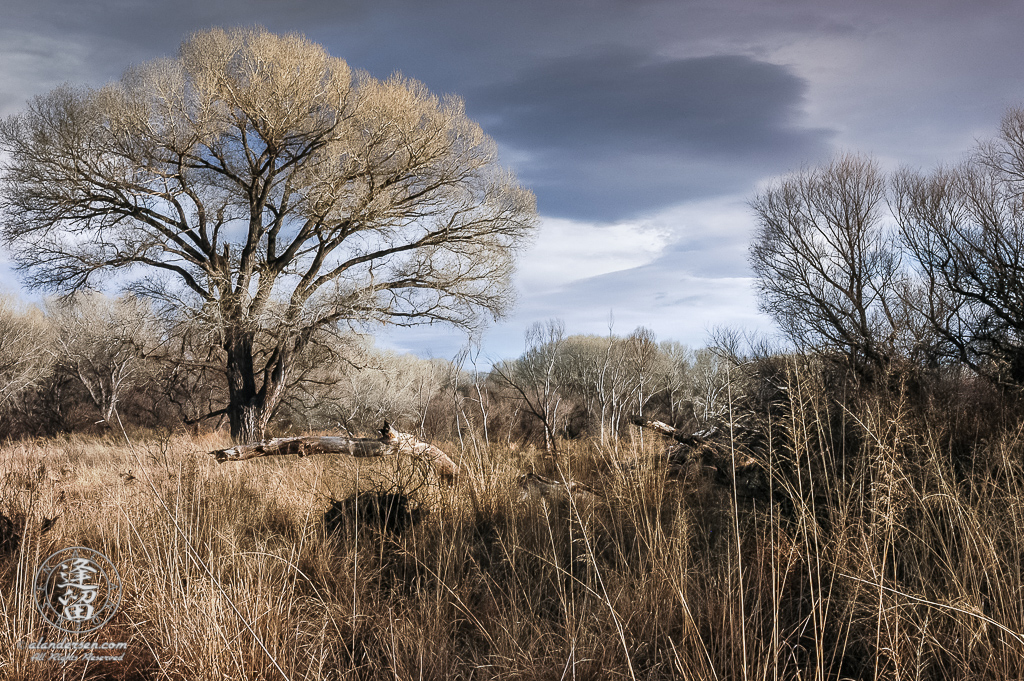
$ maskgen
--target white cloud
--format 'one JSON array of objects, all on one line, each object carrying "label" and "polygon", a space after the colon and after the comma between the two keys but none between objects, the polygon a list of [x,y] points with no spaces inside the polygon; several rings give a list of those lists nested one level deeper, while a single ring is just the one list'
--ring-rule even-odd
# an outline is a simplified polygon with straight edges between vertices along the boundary
[{"label": "white cloud", "polygon": [[671,249],[686,259],[685,266],[709,276],[728,276],[729,272],[744,272],[745,252],[753,222],[745,197],[729,196],[685,203],[640,219],[606,225],[551,218],[543,218],[537,242],[521,256],[518,276],[520,289],[527,296],[545,293],[572,283],[613,273],[636,269],[655,261]]},{"label": "white cloud", "polygon": [[[641,324],[653,330],[660,339],[672,339],[699,346],[707,342],[709,331],[719,325],[770,333],[772,322],[758,312],[746,255],[755,220],[742,195],[682,204],[637,221],[604,227],[564,221],[545,221],[545,228],[555,227],[543,235],[536,248],[525,254],[521,269],[520,303],[513,317],[487,331],[484,337],[485,353],[493,359],[515,356],[523,351],[523,331],[534,322],[556,317],[565,321],[567,333],[607,334],[610,315],[614,320],[614,333],[625,335]],[[405,347],[415,350],[416,342],[411,339]],[[448,353],[459,341],[452,336]]]},{"label": "white cloud", "polygon": [[575,281],[613,272],[635,268],[656,259],[673,238],[670,231],[664,227],[644,223],[628,222],[604,226],[570,220],[546,218],[542,222],[537,241],[521,257],[518,274],[519,284],[524,291],[539,292]]},{"label": "white cloud", "polygon": [[[520,267],[519,305],[511,317],[487,330],[483,338],[484,355],[492,360],[517,356],[523,352],[523,333],[532,323],[552,318],[562,318],[569,334],[607,334],[610,315],[614,320],[614,333],[624,335],[641,325],[652,329],[660,340],[672,339],[696,346],[707,344],[709,332],[720,325],[749,331],[772,332],[772,322],[758,311],[746,254],[755,222],[744,195],[685,203],[639,220],[605,226],[562,220],[544,219],[537,244],[523,255]],[[461,333],[442,327],[421,327],[417,329],[389,329],[377,338],[381,345],[426,356],[452,357],[467,340]]]}]

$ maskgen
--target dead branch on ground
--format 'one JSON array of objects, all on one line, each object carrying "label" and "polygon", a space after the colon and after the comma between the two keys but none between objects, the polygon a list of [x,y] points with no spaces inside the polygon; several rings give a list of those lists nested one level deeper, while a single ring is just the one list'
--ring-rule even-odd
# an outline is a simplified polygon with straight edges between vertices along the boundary
[{"label": "dead branch on ground", "polygon": [[343,454],[359,458],[370,457],[379,457],[396,454],[405,454],[431,465],[441,478],[453,479],[461,474],[461,468],[438,448],[428,443],[418,440],[415,436],[394,430],[386,421],[377,438],[355,438],[336,436],[305,436],[277,438],[253,444],[234,446],[209,453],[220,463],[231,461],[242,461],[260,457],[295,454],[302,456],[317,454]]}]

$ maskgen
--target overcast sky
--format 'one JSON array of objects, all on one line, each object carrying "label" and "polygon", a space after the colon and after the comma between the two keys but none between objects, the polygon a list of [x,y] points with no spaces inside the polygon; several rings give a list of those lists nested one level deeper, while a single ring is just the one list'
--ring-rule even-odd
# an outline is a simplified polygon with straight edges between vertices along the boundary
[{"label": "overcast sky", "polygon": [[[1005,108],[1024,104],[1024,3],[995,1],[870,1],[614,0],[595,1],[295,0],[0,0],[0,116],[18,112],[29,98],[65,82],[98,85],[117,79],[128,65],[171,54],[190,32],[208,27],[260,24],[275,32],[299,31],[356,67],[383,78],[396,70],[424,82],[433,92],[462,95],[468,112],[498,142],[501,158],[537,196],[542,231],[519,265],[519,304],[513,316],[486,331],[483,354],[496,359],[520,353],[524,329],[533,322],[560,316],[570,333],[607,333],[610,317],[619,335],[645,324],[660,338],[700,345],[715,325],[770,331],[771,323],[758,314],[745,253],[755,221],[745,203],[767,179],[849,149],[874,154],[889,168],[904,164],[922,167],[959,159],[977,140],[993,133]],[[385,343],[423,355],[451,357],[465,338],[449,329],[431,327],[387,335]],[[0,287],[18,290],[15,275],[0,261]]]}]

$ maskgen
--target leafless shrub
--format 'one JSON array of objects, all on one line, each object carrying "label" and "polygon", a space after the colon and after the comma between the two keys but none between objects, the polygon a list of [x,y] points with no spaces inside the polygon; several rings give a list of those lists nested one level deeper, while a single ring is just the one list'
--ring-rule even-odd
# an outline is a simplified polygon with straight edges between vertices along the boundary
[{"label": "leafless shrub", "polygon": [[377,348],[371,337],[355,334],[327,336],[322,342],[310,348],[310,353],[299,360],[296,384],[281,416],[283,421],[302,428],[321,430],[345,429],[354,432],[371,430],[385,420],[408,427],[422,429],[430,405],[441,389],[446,371],[445,362],[421,359],[409,354],[400,354]]}]

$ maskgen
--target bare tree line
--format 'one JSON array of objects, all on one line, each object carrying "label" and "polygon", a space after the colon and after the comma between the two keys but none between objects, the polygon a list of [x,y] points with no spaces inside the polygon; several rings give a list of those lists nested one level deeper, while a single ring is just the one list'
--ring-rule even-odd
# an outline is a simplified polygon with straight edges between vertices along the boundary
[{"label": "bare tree line", "polygon": [[[604,444],[617,442],[633,417],[709,421],[721,415],[722,363],[709,351],[693,353],[640,328],[627,336],[569,336],[559,321],[531,327],[522,356],[482,368],[479,347],[450,362],[423,361],[378,351],[357,332],[377,325],[440,322],[471,330],[508,311],[515,258],[536,225],[535,198],[498,164],[494,143],[467,116],[458,97],[435,98],[420,84],[398,76],[382,81],[357,71],[299,35],[276,36],[261,29],[214,29],[189,36],[175,57],[129,68],[119,81],[99,89],[60,87],[31,101],[23,112],[0,121],[0,233],[30,285],[66,294],[42,311],[7,301],[0,303],[0,406],[8,432],[53,432],[127,416],[137,424],[209,425],[226,419],[234,441],[259,441],[267,428],[354,429],[385,417],[423,432],[439,427],[465,445],[537,430],[536,440],[550,452],[560,438],[589,434]],[[887,175],[871,158],[850,154],[775,181],[750,202],[759,224],[749,254],[761,305],[798,349],[837,359],[870,384],[894,368],[969,370],[1003,385],[1024,384],[1024,109],[1008,111],[998,133],[961,163],[926,172],[906,168]],[[114,300],[87,293],[113,277],[133,294]]]},{"label": "bare tree line", "polygon": [[718,353],[706,348],[694,351],[674,341],[657,342],[651,330],[641,327],[626,336],[577,335],[566,336],[562,322],[552,320],[534,325],[526,334],[526,350],[518,359],[496,363],[487,381],[496,396],[516,406],[522,429],[539,428],[545,450],[555,450],[557,438],[587,434],[605,445],[617,446],[633,418],[649,416],[678,424],[703,423],[720,416],[725,407],[722,391],[727,379],[724,361]]},{"label": "bare tree line", "polygon": [[822,166],[800,171],[775,182],[751,201],[759,223],[749,254],[763,310],[773,317],[796,347],[836,356],[867,380],[895,367],[937,368],[962,366],[1001,384],[1024,384],[1024,141],[1024,109],[1008,111],[995,138],[981,144],[961,163],[924,172],[906,167],[886,176],[874,159],[849,153]]},{"label": "bare tree line", "polygon": [[[723,413],[725,376],[723,360],[709,349],[692,350],[674,341],[659,342],[643,327],[625,336],[567,335],[562,321],[552,320],[530,328],[522,356],[490,365],[473,346],[452,360],[427,360],[378,348],[369,336],[351,333],[318,335],[295,361],[294,381],[269,423],[275,433],[329,432],[355,434],[375,430],[384,419],[414,433],[460,441],[467,447],[495,443],[532,443],[553,451],[561,439],[587,436],[612,446],[627,433],[629,421],[640,414],[679,425],[708,422]],[[209,340],[209,330],[194,321],[162,317],[148,302],[128,295],[114,298],[92,291],[49,301],[41,308],[0,297],[0,437],[104,429],[121,423],[127,427],[214,429],[228,425],[217,412],[230,398],[217,355],[223,349]]]},{"label": "bare tree line", "polygon": [[[216,428],[227,420],[218,412],[230,398],[218,357],[219,347],[209,342],[210,330],[192,320],[162,317],[146,301],[129,295],[113,298],[94,291],[48,301],[42,308],[20,304],[10,297],[0,297],[0,436],[44,434],[116,426],[164,428],[196,427]],[[447,365],[376,349],[369,337],[351,334],[320,334],[297,360],[289,395],[272,415],[276,428],[290,430],[349,430],[380,422],[381,418],[422,425],[430,401],[441,388]],[[257,355],[271,350],[257,346]]]},{"label": "bare tree line", "polygon": [[[797,348],[840,361],[869,383],[897,367],[924,371],[965,368],[1001,384],[1020,385],[1024,378],[1024,276],[1023,267],[1024,113],[1012,111],[1005,117],[998,139],[981,145],[963,163],[926,173],[905,168],[887,176],[872,159],[851,154],[778,180],[751,202],[759,221],[750,256],[763,309],[774,317]],[[568,335],[562,322],[552,319],[529,328],[523,354],[486,367],[478,346],[451,360],[422,360],[377,349],[367,336],[325,327],[312,334],[292,362],[281,400],[267,419],[276,431],[368,431],[385,418],[419,434],[453,438],[468,446],[528,440],[552,452],[561,439],[587,436],[612,447],[628,432],[630,419],[648,417],[680,426],[709,423],[725,415],[728,348],[692,350],[672,341],[659,342],[643,327],[627,335]],[[129,295],[118,298],[83,292],[50,301],[43,310],[0,299],[0,401],[6,434],[68,431],[125,418],[131,425],[218,427],[231,399],[218,327]],[[261,363],[276,351],[273,338],[253,344],[252,356]]]}]

